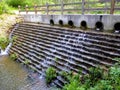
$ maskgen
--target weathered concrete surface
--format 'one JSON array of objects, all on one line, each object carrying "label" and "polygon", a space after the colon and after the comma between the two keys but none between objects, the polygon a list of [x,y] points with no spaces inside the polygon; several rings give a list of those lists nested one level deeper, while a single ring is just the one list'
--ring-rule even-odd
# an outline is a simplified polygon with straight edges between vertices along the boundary
[{"label": "weathered concrete surface", "polygon": [[115,23],[120,22],[120,15],[44,15],[36,14],[38,15],[32,14],[24,14],[26,15],[21,15],[23,16],[25,21],[32,22],[39,22],[41,23],[50,24],[50,22],[51,18],[54,22],[54,24],[59,24],[59,20],[62,20],[64,24],[64,25],[68,24],[68,21],[72,20],[74,24],[76,27],[80,27],[81,20],[82,21],[86,21],[88,28],[92,28],[91,29],[95,28],[96,21],[97,23],[98,21],[102,22],[104,26],[103,29],[106,30],[113,30],[114,28]]}]

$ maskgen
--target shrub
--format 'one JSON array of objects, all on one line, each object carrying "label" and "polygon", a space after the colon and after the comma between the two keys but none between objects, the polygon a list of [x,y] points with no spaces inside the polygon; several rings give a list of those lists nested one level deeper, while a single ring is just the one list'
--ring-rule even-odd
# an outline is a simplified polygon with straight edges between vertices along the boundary
[{"label": "shrub", "polygon": [[109,70],[105,72],[107,73],[102,72],[104,71],[99,68],[90,68],[90,73],[82,76],[80,80],[79,81],[79,76],[77,75],[73,76],[70,78],[69,79],[69,83],[64,86],[63,89],[64,90],[120,90],[120,64],[118,64],[120,63],[116,64],[110,68],[109,69]]},{"label": "shrub", "polygon": [[7,13],[11,12],[10,11],[10,9],[8,5],[3,1],[1,1],[0,4],[0,14]]},{"label": "shrub", "polygon": [[14,53],[10,54],[10,59],[12,60],[16,60],[18,58],[18,54],[17,53]]},{"label": "shrub", "polygon": [[120,66],[119,65],[115,65],[115,66],[110,68],[109,73],[108,72],[109,79],[114,86],[116,86],[120,85]]},{"label": "shrub", "polygon": [[113,90],[113,86],[111,84],[109,80],[101,80],[100,82],[95,85],[95,87],[91,87],[90,90]]},{"label": "shrub", "polygon": [[102,70],[98,67],[96,68],[90,68],[90,73],[87,78],[87,80],[89,84],[89,86],[93,86],[97,83],[96,82],[103,78],[103,70]]},{"label": "shrub", "polygon": [[32,0],[8,0],[6,1],[8,5],[13,7],[18,8],[19,4],[21,6],[29,5],[29,6],[33,5],[33,4]]},{"label": "shrub", "polygon": [[[80,86],[80,85],[78,80],[74,80],[72,81],[68,84],[65,86],[64,86],[63,90],[81,90],[79,86]],[[84,90],[84,89],[83,88],[83,90]]]},{"label": "shrub", "polygon": [[53,67],[49,67],[46,71],[46,82],[49,83],[54,79],[56,78],[57,74],[56,75],[56,71]]},{"label": "shrub", "polygon": [[2,50],[6,50],[5,49],[8,45],[10,41],[9,40],[7,37],[2,37],[4,36],[0,37],[0,46]]}]

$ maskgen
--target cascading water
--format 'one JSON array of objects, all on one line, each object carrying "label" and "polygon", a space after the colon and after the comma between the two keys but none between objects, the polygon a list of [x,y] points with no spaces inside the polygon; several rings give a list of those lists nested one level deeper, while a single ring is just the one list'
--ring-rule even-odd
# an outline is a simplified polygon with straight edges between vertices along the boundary
[{"label": "cascading water", "polygon": [[[12,47],[12,42],[9,43],[9,44],[6,48],[5,50],[0,49],[0,56],[7,55],[8,55],[11,45]],[[18,28],[19,24],[16,24],[9,36],[9,40],[11,41],[12,40],[12,33]]]},{"label": "cascading water", "polygon": [[[52,26],[53,27],[50,26],[38,24],[26,23],[22,23],[14,33],[13,36],[17,36],[20,37],[16,40],[16,44],[11,47],[10,53],[15,52],[20,55],[19,59],[21,60],[25,58],[29,58],[26,56],[30,56],[31,64],[34,67],[39,71],[37,72],[45,73],[45,70],[50,67],[52,67],[56,68],[57,72],[64,71],[68,71],[66,72],[72,71],[76,73],[78,73],[79,69],[82,69],[82,73],[85,74],[89,72],[89,68],[92,67],[97,67],[98,65],[103,66],[108,66],[112,65],[117,61],[112,60],[112,58],[116,57],[120,57],[119,55],[120,51],[119,49],[120,45],[120,41],[119,40],[120,36],[118,35],[101,33],[95,32],[85,31],[73,30],[71,29],[69,30],[65,28],[60,28]],[[19,43],[21,43],[24,45],[19,46]],[[33,45],[33,47],[30,47],[30,45]],[[56,57],[56,61],[55,59]]]},{"label": "cascading water", "polygon": [[[18,63],[11,60],[9,60],[11,59],[7,56],[12,45],[12,42],[10,42],[6,49],[3,51],[2,49],[0,56],[0,82],[1,80],[0,85],[0,90],[53,90],[51,89],[57,90],[52,87],[47,87],[45,80],[46,79],[42,77],[44,76],[38,74],[38,73],[32,71],[34,70],[24,67],[26,66],[22,64],[22,65]],[[17,29],[18,25],[17,24],[11,33],[9,37],[9,39],[12,39],[12,35],[15,29]],[[44,66],[47,64],[46,62],[48,58],[47,57],[45,61],[44,59],[43,65],[44,63],[43,67]],[[29,51],[29,54],[34,55],[33,51],[32,49],[30,53]],[[31,56],[24,54],[32,59],[35,59],[32,57],[30,57]],[[32,48],[34,47],[31,45],[27,45],[30,46]],[[39,68],[39,65],[35,65],[38,66]]]}]

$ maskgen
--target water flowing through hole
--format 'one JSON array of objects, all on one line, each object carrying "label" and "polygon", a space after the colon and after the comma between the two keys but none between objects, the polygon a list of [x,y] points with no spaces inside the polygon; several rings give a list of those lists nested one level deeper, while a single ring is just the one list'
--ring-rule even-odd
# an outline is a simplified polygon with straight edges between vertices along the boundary
[{"label": "water flowing through hole", "polygon": [[98,21],[97,23],[96,21],[95,28],[98,32],[99,31],[103,30],[104,26],[102,22]]},{"label": "water flowing through hole", "polygon": [[114,25],[114,29],[115,33],[120,33],[120,22],[119,22]]}]

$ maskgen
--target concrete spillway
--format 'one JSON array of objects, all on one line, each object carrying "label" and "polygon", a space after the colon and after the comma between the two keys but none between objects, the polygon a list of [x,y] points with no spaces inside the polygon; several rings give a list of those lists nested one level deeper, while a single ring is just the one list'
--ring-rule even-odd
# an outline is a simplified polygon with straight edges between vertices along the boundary
[{"label": "concrete spillway", "polygon": [[[12,36],[17,36],[17,39],[10,49],[10,53],[15,52],[19,55],[18,61],[24,62],[27,59],[31,60],[31,62],[29,65],[29,66],[34,68],[40,73],[44,75],[45,72],[47,68],[51,66],[56,68],[58,72],[61,71],[65,71],[69,72],[70,71],[79,72],[80,69],[82,69],[82,73],[85,74],[89,72],[89,68],[91,67],[95,67],[99,66],[102,68],[106,69],[108,65],[109,66],[110,66],[116,62],[113,58],[118,57],[120,58],[120,35],[118,34],[112,34],[96,32],[85,31],[77,30],[73,30],[69,28],[65,28],[52,26],[46,25],[37,24],[29,23],[20,23],[17,29],[13,31]],[[62,80],[58,78],[61,82],[62,82]]]}]

